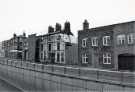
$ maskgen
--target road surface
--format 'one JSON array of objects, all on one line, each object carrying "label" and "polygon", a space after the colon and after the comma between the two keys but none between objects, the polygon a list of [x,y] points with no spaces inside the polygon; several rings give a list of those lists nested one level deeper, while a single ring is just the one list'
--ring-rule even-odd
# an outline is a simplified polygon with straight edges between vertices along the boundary
[{"label": "road surface", "polygon": [[22,91],[11,85],[4,81],[5,80],[0,79],[0,92],[22,92]]}]

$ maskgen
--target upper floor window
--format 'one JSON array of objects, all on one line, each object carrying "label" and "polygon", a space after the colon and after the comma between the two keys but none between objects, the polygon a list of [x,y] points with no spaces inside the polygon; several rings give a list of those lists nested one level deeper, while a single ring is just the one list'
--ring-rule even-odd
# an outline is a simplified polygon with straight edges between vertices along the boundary
[{"label": "upper floor window", "polygon": [[103,45],[105,46],[109,46],[110,38],[110,36],[104,36],[103,39]]},{"label": "upper floor window", "polygon": [[86,47],[87,38],[83,38],[85,39],[82,39],[82,47]]},{"label": "upper floor window", "polygon": [[126,39],[125,40],[125,35],[123,33],[122,35],[118,35],[117,38],[117,44],[119,45],[123,45],[124,44]]},{"label": "upper floor window", "polygon": [[60,50],[60,43],[58,41],[57,46],[57,50]]},{"label": "upper floor window", "polygon": [[60,53],[57,53],[57,62],[60,62]]},{"label": "upper floor window", "polygon": [[127,35],[127,38],[128,44],[133,44],[134,42],[134,35],[135,34],[131,33]]},{"label": "upper floor window", "polygon": [[84,64],[88,63],[88,58],[86,54],[83,54],[82,57],[82,63],[86,63]]},{"label": "upper floor window", "polygon": [[103,55],[103,64],[111,64],[111,53],[106,53],[104,54]]},{"label": "upper floor window", "polygon": [[49,44],[49,51],[51,51],[51,44]]},{"label": "upper floor window", "polygon": [[98,38],[97,37],[93,37],[91,38],[92,46],[98,46]]}]

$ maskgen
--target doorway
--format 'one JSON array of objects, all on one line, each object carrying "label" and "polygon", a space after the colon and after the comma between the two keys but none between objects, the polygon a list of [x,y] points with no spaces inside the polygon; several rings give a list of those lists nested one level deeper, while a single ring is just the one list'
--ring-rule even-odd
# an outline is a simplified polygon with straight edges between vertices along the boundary
[{"label": "doorway", "polygon": [[128,70],[132,71],[135,70],[135,55],[131,54],[120,54],[118,57],[118,69],[121,70]]}]

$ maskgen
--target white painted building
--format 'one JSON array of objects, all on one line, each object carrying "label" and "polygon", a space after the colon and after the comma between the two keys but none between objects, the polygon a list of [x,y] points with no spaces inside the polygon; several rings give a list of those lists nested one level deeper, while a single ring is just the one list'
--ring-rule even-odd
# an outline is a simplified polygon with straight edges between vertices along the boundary
[{"label": "white painted building", "polygon": [[65,64],[66,62],[67,61],[65,55],[66,57],[66,51],[67,47],[71,47],[72,45],[71,46],[72,42],[72,39],[76,39],[75,38],[71,32],[70,29],[70,24],[71,23],[67,22],[66,21],[64,30],[61,30],[61,26],[60,24],[56,24],[56,28],[55,32],[53,27],[49,27],[48,30],[48,34],[42,36],[42,40],[40,46],[40,60],[41,62],[52,63],[58,63]]}]

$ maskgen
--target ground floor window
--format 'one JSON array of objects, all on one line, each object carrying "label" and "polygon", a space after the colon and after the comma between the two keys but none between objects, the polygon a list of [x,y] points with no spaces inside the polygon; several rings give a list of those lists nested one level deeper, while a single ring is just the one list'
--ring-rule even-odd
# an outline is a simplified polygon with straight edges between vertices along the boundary
[{"label": "ground floor window", "polygon": [[104,53],[103,56],[103,64],[111,64],[111,53]]},{"label": "ground floor window", "polygon": [[61,54],[57,53],[57,62],[60,62],[60,55]]},{"label": "ground floor window", "polygon": [[88,63],[88,58],[86,54],[82,54],[82,63],[84,64]]},{"label": "ground floor window", "polygon": [[43,53],[41,53],[41,59],[43,59]]},{"label": "ground floor window", "polygon": [[61,61],[63,64],[64,60],[64,52],[61,52]]},{"label": "ground floor window", "polygon": [[47,58],[47,56],[45,55],[47,55],[45,50],[44,53],[44,60],[48,59]]}]

